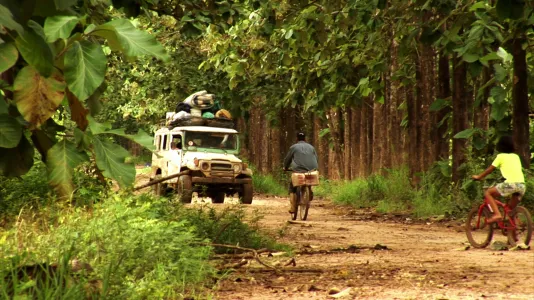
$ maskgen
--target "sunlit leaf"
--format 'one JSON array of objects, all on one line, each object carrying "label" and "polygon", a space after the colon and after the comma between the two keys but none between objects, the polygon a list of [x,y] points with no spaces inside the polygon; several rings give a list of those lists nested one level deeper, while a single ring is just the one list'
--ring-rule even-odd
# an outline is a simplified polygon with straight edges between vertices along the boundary
[{"label": "sunlit leaf", "polygon": [[100,45],[85,41],[80,42],[75,41],[65,55],[65,76],[69,89],[75,94],[77,98],[83,101],[90,97],[103,82],[106,73],[107,59]]},{"label": "sunlit leaf", "polygon": [[105,177],[116,180],[121,187],[124,188],[132,186],[134,182],[136,172],[134,164],[126,164],[125,160],[129,155],[128,151],[122,147],[101,137],[95,136],[93,143],[96,156],[96,163],[98,167],[102,172]]},{"label": "sunlit leaf", "polygon": [[467,129],[460,132],[453,136],[455,137],[452,138],[459,139],[466,139],[471,137],[476,131],[476,129],[474,128],[469,128],[471,129]]},{"label": "sunlit leaf", "polygon": [[[7,114],[0,114],[0,147],[5,148],[12,148],[16,147],[19,143],[22,136],[22,127],[16,119]],[[1,101],[5,103],[2,99]]]},{"label": "sunlit leaf", "polygon": [[46,18],[44,25],[44,30],[46,37],[46,41],[50,43],[55,41],[58,39],[66,39],[70,36],[72,31],[78,22],[78,18],[74,16],[54,16]]},{"label": "sunlit leaf", "polygon": [[142,31],[136,29],[131,22],[125,19],[117,19],[96,27],[90,34],[100,36],[105,38],[113,51],[122,51],[126,56],[131,57],[146,55],[154,56],[166,62],[170,58],[161,44],[156,41],[155,37],[146,32]]},{"label": "sunlit leaf", "polygon": [[48,78],[42,77],[32,66],[26,66],[18,73],[14,83],[14,99],[18,109],[26,121],[27,121],[34,127],[38,127],[54,114],[57,108],[64,98],[65,92],[65,83],[60,73],[55,72]]},{"label": "sunlit leaf", "polygon": [[7,70],[11,68],[16,62],[18,60],[19,54],[17,49],[13,43],[2,43],[4,44],[0,44],[0,73],[2,73]]},{"label": "sunlit leaf", "polygon": [[27,173],[33,165],[34,148],[27,139],[23,136],[20,141],[17,147],[11,148],[0,148],[0,176],[13,177],[21,176]]},{"label": "sunlit leaf", "polygon": [[84,161],[88,161],[89,158],[86,153],[79,151],[73,143],[63,140],[54,145],[47,153],[47,166],[50,184],[55,187],[61,197],[70,197],[74,189],[72,182],[72,177],[74,168]]},{"label": "sunlit leaf", "polygon": [[22,56],[29,64],[37,69],[42,76],[49,77],[53,70],[53,55],[52,51],[42,36],[33,29],[27,29],[23,35],[19,35],[15,40],[17,48]]},{"label": "sunlit leaf", "polygon": [[23,34],[24,30],[22,26],[13,19],[13,15],[9,9],[2,5],[0,5],[0,25],[5,27],[9,29],[17,31],[19,35]]},{"label": "sunlit leaf", "polygon": [[106,133],[118,135],[129,139],[146,148],[150,150],[154,150],[155,149],[153,143],[154,142],[153,137],[147,134],[147,133],[140,129],[137,134],[133,135],[129,134],[125,134],[124,129],[114,129],[116,130],[111,130],[103,133]]}]

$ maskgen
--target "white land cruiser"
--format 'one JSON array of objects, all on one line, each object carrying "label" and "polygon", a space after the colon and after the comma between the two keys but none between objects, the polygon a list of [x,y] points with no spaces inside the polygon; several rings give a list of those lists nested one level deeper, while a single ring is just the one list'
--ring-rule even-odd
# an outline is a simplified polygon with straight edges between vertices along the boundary
[{"label": "white land cruiser", "polygon": [[223,203],[226,195],[233,195],[238,192],[242,204],[250,204],[253,198],[252,175],[250,168],[237,157],[239,153],[239,143],[238,132],[233,129],[204,126],[184,126],[171,128],[164,127],[156,131],[154,142],[156,149],[152,156],[152,179],[156,179],[185,171],[187,174],[154,185],[156,194],[161,195],[171,188],[177,193],[183,203],[191,203],[193,191],[211,198],[213,203]]}]

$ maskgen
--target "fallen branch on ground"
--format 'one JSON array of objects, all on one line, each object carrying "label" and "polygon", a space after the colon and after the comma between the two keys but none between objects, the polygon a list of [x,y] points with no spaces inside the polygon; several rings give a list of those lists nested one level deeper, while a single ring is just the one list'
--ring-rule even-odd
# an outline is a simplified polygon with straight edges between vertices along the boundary
[{"label": "fallen branch on ground", "polygon": [[242,247],[231,245],[222,244],[204,243],[197,243],[199,244],[207,246],[217,247],[221,247],[231,249],[233,249],[245,251],[252,252],[254,256],[253,257],[258,263],[268,268],[277,272],[279,271],[279,269],[262,261],[259,257],[259,252],[255,249]]},{"label": "fallen branch on ground", "polygon": [[184,171],[182,172],[181,172],[164,177],[160,178],[156,180],[149,181],[149,182],[140,186],[134,188],[133,191],[135,191],[151,186],[162,182],[167,180],[175,178],[180,176],[185,175],[189,173],[189,171]]}]

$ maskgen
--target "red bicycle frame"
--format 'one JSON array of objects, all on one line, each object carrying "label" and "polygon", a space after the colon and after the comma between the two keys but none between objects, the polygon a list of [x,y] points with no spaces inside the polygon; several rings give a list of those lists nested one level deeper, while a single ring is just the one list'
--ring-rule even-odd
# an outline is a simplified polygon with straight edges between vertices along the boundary
[{"label": "red bicycle frame", "polygon": [[[513,219],[511,217],[508,221],[510,225],[511,226],[506,226],[504,221],[509,214],[512,210],[509,206],[496,199],[494,200],[496,204],[496,205],[502,207],[504,211],[503,219],[499,221],[496,222],[499,228],[501,229],[512,230],[516,228],[516,225]],[[480,205],[478,212],[477,228],[480,228],[480,221],[482,214],[483,209],[487,206],[490,212],[493,213],[493,211],[490,204],[486,197],[484,199],[484,203]]]}]

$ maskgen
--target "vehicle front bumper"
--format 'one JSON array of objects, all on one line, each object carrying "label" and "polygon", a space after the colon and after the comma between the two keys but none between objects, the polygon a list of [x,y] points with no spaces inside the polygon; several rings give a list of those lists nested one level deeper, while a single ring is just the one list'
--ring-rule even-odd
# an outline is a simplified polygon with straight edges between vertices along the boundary
[{"label": "vehicle front bumper", "polygon": [[252,179],[250,178],[241,178],[219,177],[193,177],[192,179],[192,183],[195,184],[243,184],[252,183]]}]

